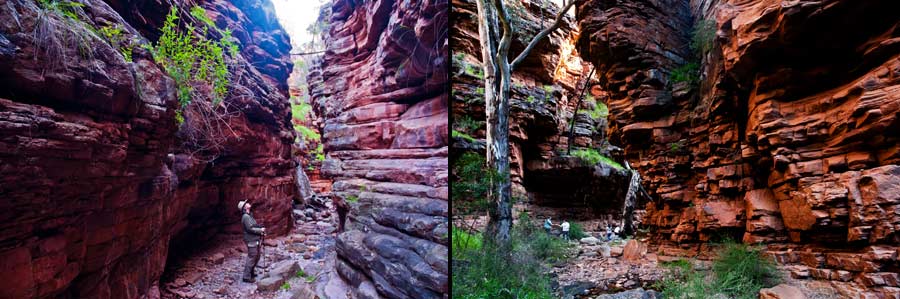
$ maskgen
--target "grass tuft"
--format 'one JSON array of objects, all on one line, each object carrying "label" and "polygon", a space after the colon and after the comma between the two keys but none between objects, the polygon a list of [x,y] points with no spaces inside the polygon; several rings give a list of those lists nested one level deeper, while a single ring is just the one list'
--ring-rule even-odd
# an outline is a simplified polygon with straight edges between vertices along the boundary
[{"label": "grass tuft", "polygon": [[727,239],[718,251],[718,257],[714,262],[710,273],[695,269],[691,263],[685,260],[681,260],[665,264],[664,265],[668,272],[665,278],[657,283],[656,287],[660,289],[664,298],[708,298],[714,294],[725,294],[728,298],[747,299],[757,298],[760,289],[773,286],[779,282],[780,278],[777,268],[772,260],[764,256],[760,248],[738,243]]},{"label": "grass tuft", "polygon": [[601,154],[595,149],[578,149],[572,151],[571,155],[578,158],[584,162],[589,165],[595,165],[599,163],[603,163],[608,165],[618,170],[623,170],[624,168],[621,164]]}]

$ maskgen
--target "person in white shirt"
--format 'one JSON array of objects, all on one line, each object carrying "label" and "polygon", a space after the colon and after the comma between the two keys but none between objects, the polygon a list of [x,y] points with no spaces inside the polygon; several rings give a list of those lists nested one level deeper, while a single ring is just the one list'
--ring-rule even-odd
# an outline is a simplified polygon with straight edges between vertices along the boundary
[{"label": "person in white shirt", "polygon": [[563,239],[567,241],[569,240],[569,232],[570,226],[569,222],[564,220],[562,224],[561,223],[562,235]]}]

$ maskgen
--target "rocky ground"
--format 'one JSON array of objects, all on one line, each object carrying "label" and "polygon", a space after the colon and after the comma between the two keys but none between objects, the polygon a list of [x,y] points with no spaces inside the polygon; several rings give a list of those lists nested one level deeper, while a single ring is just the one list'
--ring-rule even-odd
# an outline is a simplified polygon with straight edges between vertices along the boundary
[{"label": "rocky ground", "polygon": [[[551,275],[555,275],[563,291],[564,298],[593,298],[601,294],[617,293],[628,290],[624,295],[638,292],[642,294],[644,290],[662,277],[664,271],[659,265],[655,254],[646,254],[647,247],[637,240],[614,240],[610,242],[605,242],[593,237],[588,237],[578,241],[576,247],[578,254],[564,264],[558,265],[551,270]],[[599,233],[588,233],[593,236]],[[622,298],[632,298],[627,296]]]},{"label": "rocky ground", "polygon": [[[551,269],[551,275],[555,277],[562,292],[563,298],[623,299],[636,298],[634,299],[660,298],[659,293],[653,290],[653,284],[663,278],[667,270],[660,264],[678,259],[670,256],[660,256],[648,248],[645,238],[605,241],[592,237],[572,242],[578,255],[564,263],[556,265]],[[847,283],[795,278],[791,275],[790,267],[780,266],[782,273],[782,283],[774,287],[760,290],[760,298],[830,299],[843,298],[864,298],[859,292],[859,288]],[[698,269],[708,269],[712,262],[690,259]],[[597,236],[599,233],[588,232],[589,235]]]},{"label": "rocky ground", "polygon": [[257,283],[248,283],[241,281],[243,267],[246,257],[246,249],[240,235],[221,235],[214,240],[211,245],[172,265],[173,270],[165,273],[161,279],[161,298],[168,299],[191,298],[240,298],[295,299],[324,297],[331,298],[345,298],[347,293],[347,286],[339,279],[334,279],[333,267],[335,256],[334,248],[336,231],[336,215],[331,204],[327,203],[327,210],[318,211],[311,209],[294,209],[295,225],[289,234],[265,240],[265,244],[257,272]]}]

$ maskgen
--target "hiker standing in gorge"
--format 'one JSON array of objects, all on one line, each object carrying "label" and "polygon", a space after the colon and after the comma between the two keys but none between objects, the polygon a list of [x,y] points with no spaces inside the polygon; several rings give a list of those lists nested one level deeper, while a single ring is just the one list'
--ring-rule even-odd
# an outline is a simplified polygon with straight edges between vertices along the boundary
[{"label": "hiker standing in gorge", "polygon": [[248,254],[246,263],[244,269],[242,281],[251,283],[255,282],[255,269],[260,258],[260,248],[262,245],[260,241],[261,237],[265,235],[265,228],[257,224],[251,213],[252,205],[247,201],[240,201],[238,205],[240,210],[242,211],[242,217],[243,237],[248,249]]},{"label": "hiker standing in gorge", "polygon": [[565,241],[569,241],[569,233],[570,225],[568,221],[566,220],[565,219],[561,225],[562,235],[562,236]]}]

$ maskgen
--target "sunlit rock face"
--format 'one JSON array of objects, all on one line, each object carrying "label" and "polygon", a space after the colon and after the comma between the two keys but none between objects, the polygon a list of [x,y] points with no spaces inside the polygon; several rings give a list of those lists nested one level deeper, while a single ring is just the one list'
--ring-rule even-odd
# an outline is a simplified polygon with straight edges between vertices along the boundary
[{"label": "sunlit rock face", "polygon": [[195,244],[219,231],[237,231],[237,200],[251,198],[258,203],[257,219],[275,232],[283,233],[290,227],[290,200],[294,197],[293,166],[289,154],[292,137],[284,82],[290,69],[287,36],[281,32],[267,1],[205,2],[200,4],[220,27],[232,29],[240,47],[240,56],[232,60],[230,93],[223,102],[236,110],[226,121],[231,130],[221,152],[215,159],[186,149],[183,128],[174,121],[177,102],[174,83],[139,45],[134,48],[133,62],[126,62],[118,50],[87,29],[118,25],[124,36],[144,45],[157,38],[169,6],[155,2],[87,1],[73,23],[31,1],[8,1],[0,9],[0,161],[0,192],[3,196],[0,231],[0,264],[5,277],[0,284],[0,298],[134,298],[159,296],[158,281],[172,247]]},{"label": "sunlit rock face", "polygon": [[[611,136],[620,139],[628,158],[645,176],[648,188],[657,201],[648,205],[647,222],[653,226],[661,255],[690,255],[707,252],[702,243],[718,236],[729,236],[747,243],[770,242],[769,251],[790,267],[793,276],[832,280],[848,285],[846,296],[891,294],[897,286],[893,279],[879,280],[883,272],[895,272],[900,221],[896,169],[900,163],[898,150],[900,67],[897,26],[900,21],[893,13],[900,4],[890,1],[634,1],[590,1],[579,6],[578,20],[583,32],[577,46],[585,58],[599,67],[610,86]],[[713,32],[709,51],[694,59],[689,44],[694,36],[692,24],[707,19]],[[698,85],[673,82],[673,70],[693,60],[701,64]]]},{"label": "sunlit rock face", "polygon": [[448,1],[335,1],[325,12],[328,27],[324,37],[326,52],[308,76],[314,109],[323,120],[322,137],[327,158],[322,167],[322,173],[333,179],[332,193],[347,200],[351,207],[349,230],[339,235],[336,244],[338,259],[335,267],[341,277],[352,286],[356,296],[366,298],[440,298],[449,296],[448,250],[448,117],[447,70],[449,61],[448,44]]},{"label": "sunlit rock face", "polygon": [[[600,152],[620,162],[624,161],[619,150],[606,142],[607,121],[605,117],[593,117],[585,111],[593,111],[597,106],[590,100],[578,101],[578,96],[582,94],[606,102],[607,92],[585,86],[591,65],[582,60],[575,43],[581,32],[572,16],[566,15],[558,29],[542,40],[513,72],[510,105],[510,161],[513,196],[539,214],[548,213],[554,217],[574,213],[582,220],[594,219],[601,215],[619,218],[628,181],[627,172],[615,170],[606,164],[586,165],[576,158],[566,156],[570,137],[574,148],[599,148]],[[458,126],[464,119],[485,122],[484,82],[481,67],[481,52],[479,43],[475,1],[455,0],[452,9],[453,64],[451,70],[453,92],[451,99],[455,130],[464,130]],[[551,25],[559,11],[558,7],[550,2],[528,1],[513,1],[508,4],[516,34],[511,45],[511,60],[522,51],[536,33]],[[468,133],[476,142],[460,138],[454,138],[451,156],[456,157],[466,152],[484,153],[483,143],[486,128],[483,124]],[[545,208],[538,212],[536,205]]]}]

